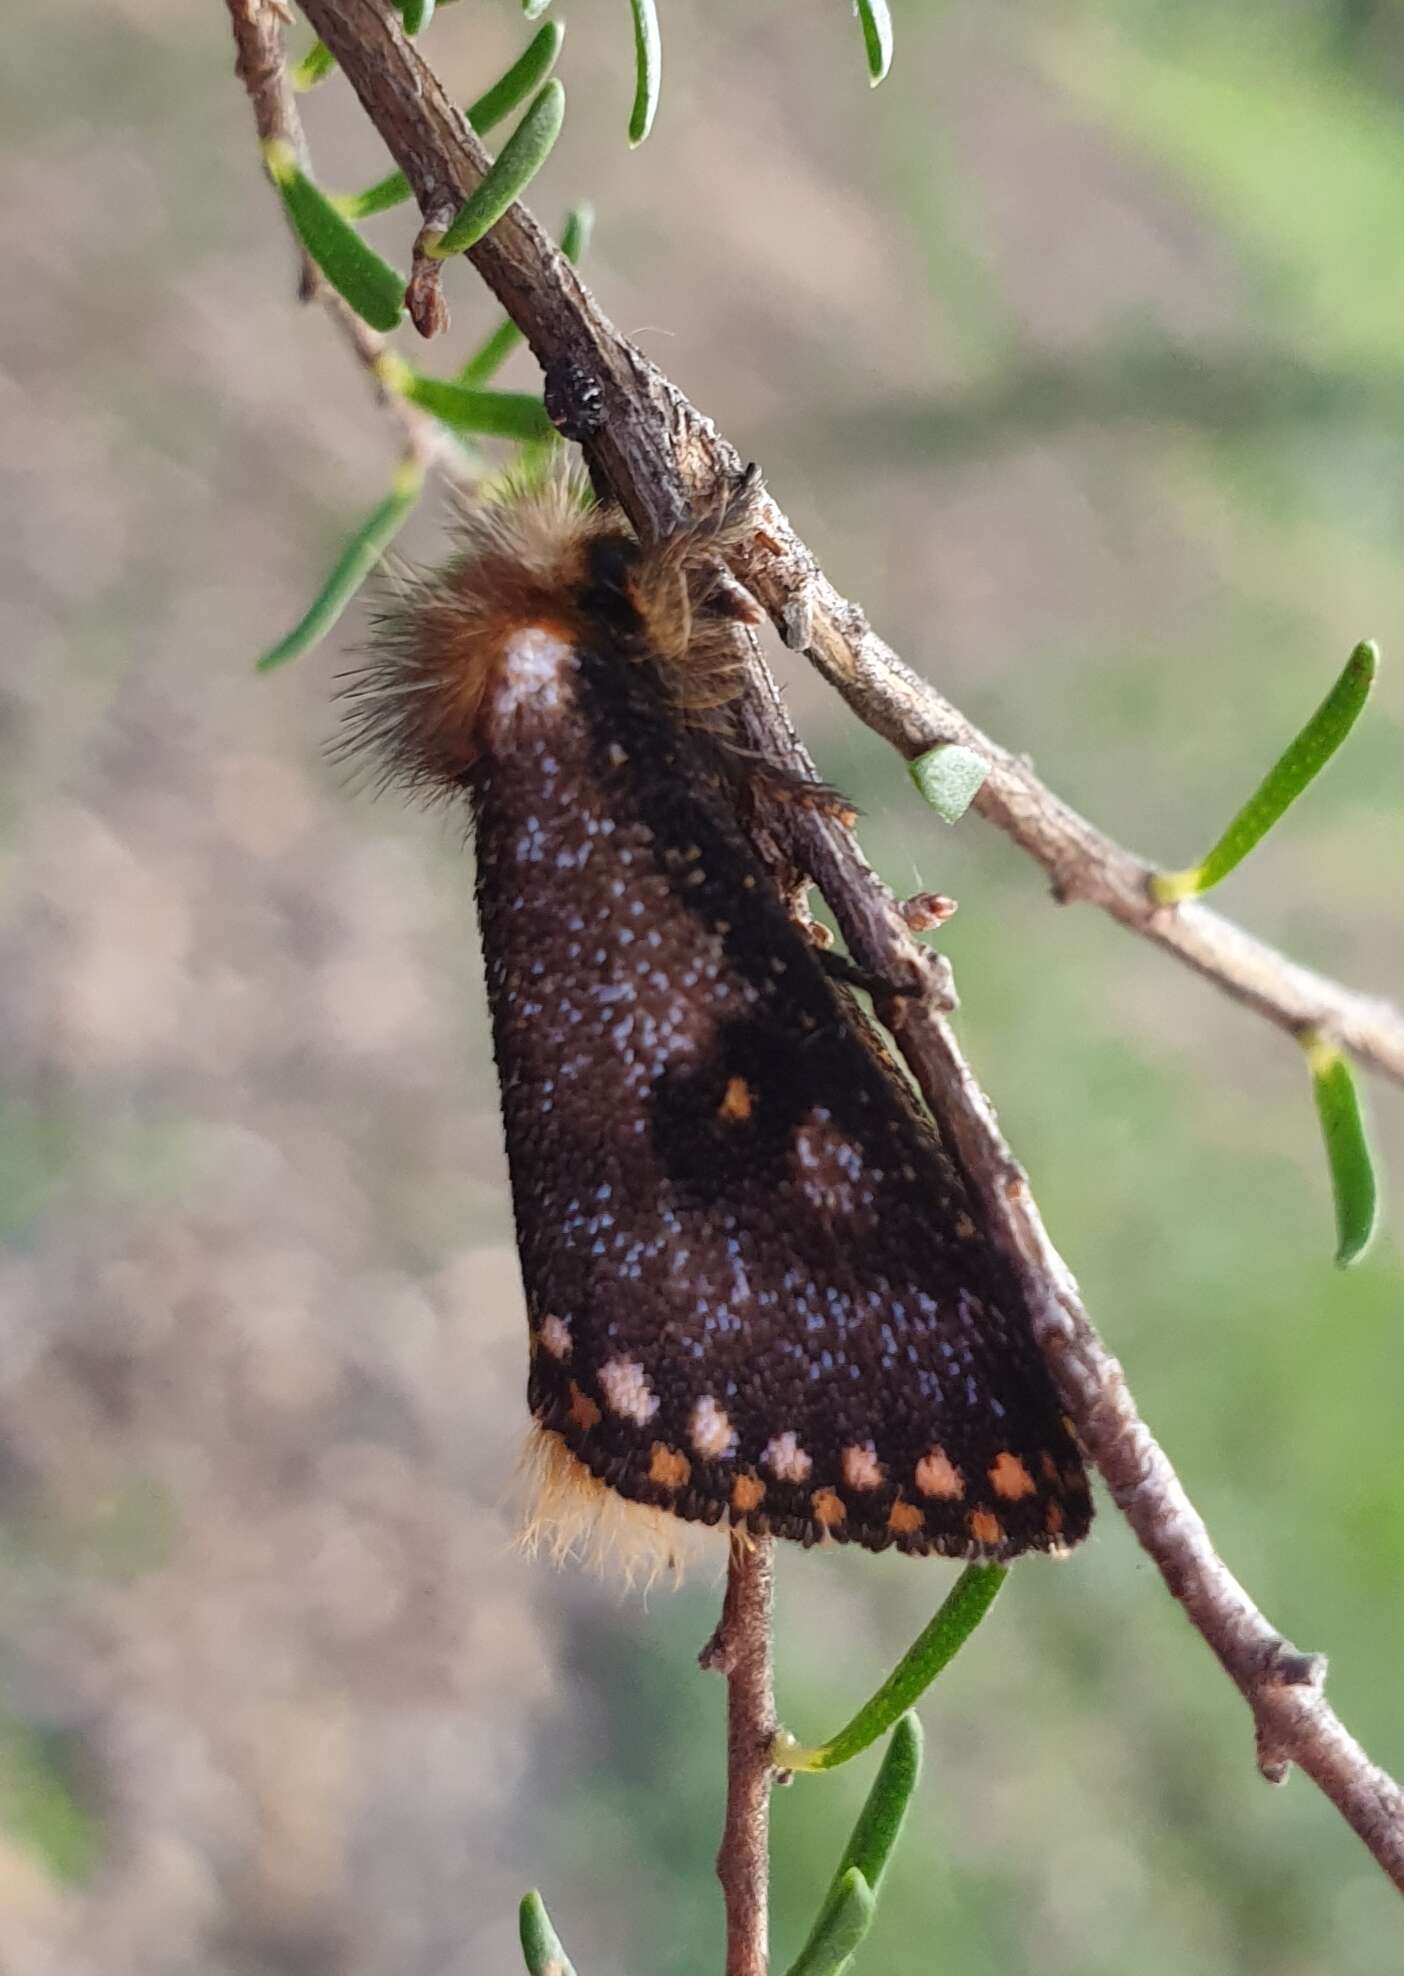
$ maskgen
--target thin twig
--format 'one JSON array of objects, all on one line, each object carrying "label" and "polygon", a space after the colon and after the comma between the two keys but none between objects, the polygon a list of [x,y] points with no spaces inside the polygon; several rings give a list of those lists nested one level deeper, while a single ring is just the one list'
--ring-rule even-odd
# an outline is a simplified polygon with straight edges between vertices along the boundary
[{"label": "thin twig", "polygon": [[[399,423],[409,451],[426,467],[436,466],[452,483],[471,491],[480,480],[463,448],[441,422],[399,394],[385,389],[378,363],[389,346],[386,338],[366,324],[331,287],[297,242],[300,300],[320,304],[374,384],[378,399]],[[307,144],[285,64],[283,40],[284,16],[277,0],[226,0],[236,44],[236,73],[250,98],[260,143],[276,138],[290,144],[304,169],[308,163]]]},{"label": "thin twig", "polygon": [[[1043,784],[1025,761],[989,738],[928,682],[917,677],[820,576],[811,587],[814,635],[810,656],[863,721],[911,760],[942,742],[957,742],[984,756],[989,770],[973,806],[1045,868],[1059,902],[1085,901],[1097,906],[1130,930],[1160,946],[1255,1012],[1297,1037],[1317,1026],[1375,1070],[1404,1085],[1404,1016],[1387,1002],[1362,995],[1294,962],[1197,901],[1166,908],[1151,901],[1146,885],[1154,867],[1110,839]],[[786,580],[771,577],[767,607],[786,596]]]},{"label": "thin twig", "polygon": [[774,1702],[771,1633],[774,1546],[769,1538],[748,1538],[738,1532],[732,1539],[722,1620],[699,1657],[702,1668],[723,1673],[728,1685],[728,1745],[726,1818],[716,1864],[726,1910],[726,1976],[766,1976],[768,1965],[768,1814],[774,1774],[770,1754],[777,1727]]},{"label": "thin twig", "polygon": [[[1296,1653],[1267,1622],[1217,1556],[1175,1473],[1136,1413],[1119,1366],[1091,1327],[1068,1270],[1047,1239],[1022,1171],[1010,1154],[945,1022],[942,970],[912,941],[894,901],[866,865],[849,832],[820,809],[790,802],[772,824],[828,896],[856,961],[898,989],[884,1015],[983,1203],[992,1228],[1018,1267],[1036,1327],[1078,1435],[1176,1599],[1248,1700],[1255,1716],[1261,1769],[1276,1782],[1295,1761],[1320,1785],[1396,1884],[1404,1888],[1404,1797],[1346,1732],[1323,1697],[1324,1660]],[[1148,867],[1078,817],[1018,760],[977,731],[870,631],[861,611],[836,593],[772,499],[762,495],[736,567],[794,647],[803,647],[863,720],[910,758],[947,739],[975,747],[991,764],[978,807],[1051,873],[1058,897],[1088,899],[1290,1033],[1319,1029],[1384,1074],[1404,1083],[1404,1016],[1294,964],[1202,907],[1154,908],[1143,889]],[[738,455],[646,358],[619,336],[528,213],[515,206],[470,255],[525,336],[548,376],[596,403],[603,423],[585,442],[592,466],[648,542],[669,533],[702,497],[738,475]],[[487,156],[393,17],[373,0],[303,0],[304,12],[331,49],[414,189],[426,221],[456,207],[484,170]],[[804,765],[764,669],[754,662],[741,715],[756,743]],[[767,1609],[768,1554],[745,1573],[748,1611]],[[764,1673],[752,1668],[752,1723],[768,1715]],[[748,1764],[749,1792],[760,1790],[750,1741],[731,1760]],[[759,1976],[764,1961],[729,1965],[729,1976]],[[237,20],[268,0],[227,0]],[[727,1846],[756,1843],[752,1827],[733,1836],[729,1813]],[[733,1584],[728,1609],[744,1596]]]}]

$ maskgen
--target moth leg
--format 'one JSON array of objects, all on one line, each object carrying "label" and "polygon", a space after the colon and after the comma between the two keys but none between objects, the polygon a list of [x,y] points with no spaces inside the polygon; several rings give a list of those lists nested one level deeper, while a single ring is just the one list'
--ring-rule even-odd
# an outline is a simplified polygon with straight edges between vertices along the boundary
[{"label": "moth leg", "polygon": [[818,813],[846,828],[852,828],[860,813],[850,797],[837,787],[811,778],[789,764],[773,757],[750,752],[733,745],[730,752],[754,799],[802,807]]},{"label": "moth leg", "polygon": [[910,984],[881,975],[861,967],[845,954],[831,949],[819,948],[817,956],[825,976],[838,985],[864,991],[880,1004],[896,996],[910,993]]}]

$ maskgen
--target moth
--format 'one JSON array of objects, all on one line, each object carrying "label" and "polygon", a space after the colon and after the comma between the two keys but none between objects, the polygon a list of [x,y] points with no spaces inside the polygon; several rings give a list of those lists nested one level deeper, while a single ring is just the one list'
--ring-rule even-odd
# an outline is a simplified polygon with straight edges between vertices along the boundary
[{"label": "moth", "polygon": [[726,515],[645,552],[617,511],[583,506],[578,485],[560,480],[510,491],[467,517],[454,559],[389,606],[370,659],[351,685],[348,746],[372,750],[388,780],[467,804],[476,851],[476,889],[530,1340],[529,1409],[548,1509],[574,1505],[587,1522],[608,1499],[703,1524],[989,1561],[1069,1547],[1087,1532],[1091,1511],[1086,1475],[1035,1340],[1019,1287],[956,1160],[786,907],[738,819],[733,774],[707,715],[734,688],[735,617],[760,614],[723,570]]}]

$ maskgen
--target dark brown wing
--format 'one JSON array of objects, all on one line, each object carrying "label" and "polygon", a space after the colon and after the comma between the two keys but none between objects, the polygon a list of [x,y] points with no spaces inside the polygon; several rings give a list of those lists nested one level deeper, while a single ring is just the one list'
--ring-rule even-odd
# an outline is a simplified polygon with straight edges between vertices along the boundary
[{"label": "dark brown wing", "polygon": [[652,666],[572,647],[547,692],[520,694],[470,781],[476,822],[479,902],[520,1248],[532,1331],[531,1406],[540,1423],[620,1495],[708,1523],[726,1518],[807,1542],[825,1537],[987,1559],[1070,1545],[1089,1527],[1089,1490],[1010,1270],[988,1239],[962,1176],[792,924],[733,816],[705,743],[677,723]]}]

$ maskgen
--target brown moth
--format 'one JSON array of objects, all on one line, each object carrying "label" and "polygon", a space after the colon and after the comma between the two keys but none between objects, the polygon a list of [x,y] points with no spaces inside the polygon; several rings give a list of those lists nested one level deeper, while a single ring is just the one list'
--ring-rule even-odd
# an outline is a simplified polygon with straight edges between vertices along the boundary
[{"label": "brown moth", "polygon": [[467,519],[455,559],[390,609],[372,660],[353,687],[349,746],[372,748],[388,778],[468,803],[476,844],[477,894],[530,1336],[529,1398],[549,1511],[600,1508],[602,1486],[627,1502],[706,1524],[989,1560],[1067,1548],[1088,1531],[1089,1484],[1036,1344],[1015,1276],[990,1239],[964,1174],[792,919],[738,821],[720,751],[698,711],[727,695],[738,601],[718,569],[716,532],[699,529],[646,554],[616,511],[585,508],[569,483],[510,492]]}]

